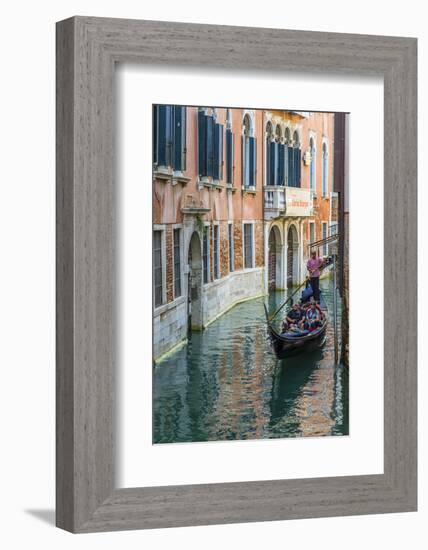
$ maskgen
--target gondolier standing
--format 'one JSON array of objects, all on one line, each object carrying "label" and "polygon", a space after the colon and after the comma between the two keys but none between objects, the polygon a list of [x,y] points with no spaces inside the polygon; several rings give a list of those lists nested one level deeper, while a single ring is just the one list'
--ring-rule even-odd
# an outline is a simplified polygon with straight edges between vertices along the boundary
[{"label": "gondolier standing", "polygon": [[318,304],[320,300],[319,281],[320,273],[320,269],[323,264],[323,259],[318,256],[316,250],[311,250],[311,256],[307,263],[307,268],[309,273],[310,281],[311,286],[313,291],[313,297]]}]

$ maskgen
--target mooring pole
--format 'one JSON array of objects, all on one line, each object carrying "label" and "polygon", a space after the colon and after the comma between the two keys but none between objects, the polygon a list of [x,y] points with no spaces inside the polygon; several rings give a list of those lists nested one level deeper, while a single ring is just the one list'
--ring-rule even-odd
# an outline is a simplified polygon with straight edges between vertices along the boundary
[{"label": "mooring pole", "polygon": [[335,365],[339,364],[338,363],[338,345],[337,324],[337,291],[336,284],[337,286],[336,265],[336,254],[334,251],[333,256],[333,307],[334,329],[334,357]]}]

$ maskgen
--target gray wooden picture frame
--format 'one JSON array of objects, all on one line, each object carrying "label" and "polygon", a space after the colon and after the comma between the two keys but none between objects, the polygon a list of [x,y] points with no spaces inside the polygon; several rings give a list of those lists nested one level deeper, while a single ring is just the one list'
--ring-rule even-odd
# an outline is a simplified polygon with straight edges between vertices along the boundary
[{"label": "gray wooden picture frame", "polygon": [[[417,296],[416,292],[417,96],[417,40],[412,38],[359,35],[99,18],[75,17],[57,23],[57,397],[56,494],[57,526],[73,532],[85,532],[260,521],[331,516],[413,511],[417,510]],[[115,210],[114,155],[114,71],[116,62],[275,71],[324,72],[383,76],[384,82],[384,134],[388,141],[384,149],[384,266],[385,270],[384,337],[384,473],[377,475],[119,489],[114,486],[115,450],[115,325]]]}]

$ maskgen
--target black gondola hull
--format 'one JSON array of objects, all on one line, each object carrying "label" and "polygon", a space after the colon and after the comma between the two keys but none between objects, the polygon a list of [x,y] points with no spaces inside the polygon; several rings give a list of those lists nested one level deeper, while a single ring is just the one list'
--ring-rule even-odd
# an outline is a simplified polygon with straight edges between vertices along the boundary
[{"label": "black gondola hull", "polygon": [[269,334],[275,354],[280,359],[292,356],[302,352],[307,352],[312,351],[321,347],[324,345],[326,338],[327,321],[325,321],[322,327],[321,327],[312,333],[301,337],[295,337],[287,338],[282,336],[270,325],[268,326]]}]

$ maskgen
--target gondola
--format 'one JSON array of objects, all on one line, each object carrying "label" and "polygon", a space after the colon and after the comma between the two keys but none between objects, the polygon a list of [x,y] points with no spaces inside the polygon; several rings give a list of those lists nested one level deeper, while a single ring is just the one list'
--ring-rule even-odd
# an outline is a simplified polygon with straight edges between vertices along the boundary
[{"label": "gondola", "polygon": [[[268,327],[268,331],[274,352],[280,360],[299,353],[312,351],[323,346],[326,339],[326,331],[328,323],[328,310],[327,305],[323,297],[322,292],[320,292],[320,301],[319,305],[323,314],[323,318],[321,326],[310,332],[306,331],[301,331],[294,333],[290,332],[280,333],[273,327],[272,323],[273,317],[270,318],[268,312],[266,305],[264,304],[265,313]],[[302,305],[309,305],[307,301]],[[283,305],[290,300],[289,299]]]}]

